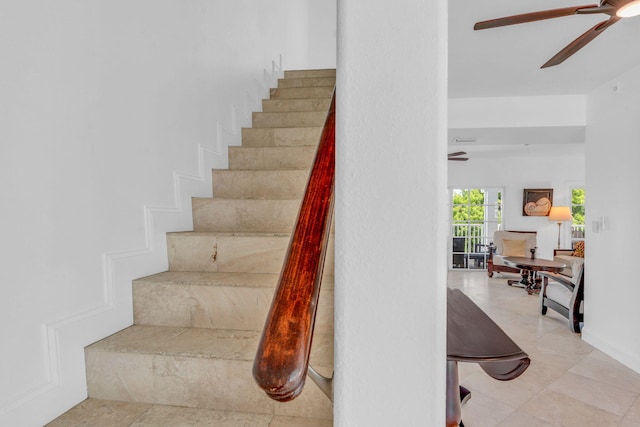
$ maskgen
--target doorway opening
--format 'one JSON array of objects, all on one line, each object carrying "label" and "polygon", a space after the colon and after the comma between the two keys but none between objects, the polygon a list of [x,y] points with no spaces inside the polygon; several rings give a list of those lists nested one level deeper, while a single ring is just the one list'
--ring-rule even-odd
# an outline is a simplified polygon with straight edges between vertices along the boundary
[{"label": "doorway opening", "polygon": [[496,188],[464,189],[454,188],[450,190],[451,196],[451,247],[449,260],[451,269],[463,269],[486,270],[489,247],[492,243],[494,232],[501,229],[502,223],[502,199],[503,189]]}]

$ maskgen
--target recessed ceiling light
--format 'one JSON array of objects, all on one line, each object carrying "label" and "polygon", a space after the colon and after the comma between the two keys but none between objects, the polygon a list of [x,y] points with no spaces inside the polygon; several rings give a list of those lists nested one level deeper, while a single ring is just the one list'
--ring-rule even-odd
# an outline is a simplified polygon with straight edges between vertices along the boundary
[{"label": "recessed ceiling light", "polygon": [[457,143],[472,143],[477,141],[479,139],[476,137],[457,137],[453,138],[452,142]]}]

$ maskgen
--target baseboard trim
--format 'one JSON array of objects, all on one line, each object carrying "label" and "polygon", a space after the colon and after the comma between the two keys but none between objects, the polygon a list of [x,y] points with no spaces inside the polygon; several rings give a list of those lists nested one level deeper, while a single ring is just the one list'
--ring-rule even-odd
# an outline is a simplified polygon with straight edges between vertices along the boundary
[{"label": "baseboard trim", "polygon": [[581,333],[584,341],[616,360],[622,364],[640,374],[640,356],[634,353],[630,353],[628,349],[624,349],[608,341],[605,337],[592,333],[590,328],[586,324]]}]

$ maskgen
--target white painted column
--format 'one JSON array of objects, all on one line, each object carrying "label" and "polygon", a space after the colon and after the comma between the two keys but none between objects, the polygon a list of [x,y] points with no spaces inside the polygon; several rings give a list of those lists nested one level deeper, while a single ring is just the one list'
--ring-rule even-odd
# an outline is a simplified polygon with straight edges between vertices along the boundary
[{"label": "white painted column", "polygon": [[408,0],[401,3],[385,0],[339,0],[338,6],[337,161],[336,226],[336,319],[335,426],[444,426],[446,338],[446,155],[447,5],[445,1]]},{"label": "white painted column", "polygon": [[[636,281],[637,254],[635,232],[640,202],[637,197],[640,192],[640,169],[637,164],[640,157],[640,129],[637,124],[640,113],[640,65],[596,89],[589,95],[586,149],[586,191],[585,292],[583,339],[587,342],[629,367],[640,373],[640,344],[637,329],[640,319],[637,303],[640,298],[640,289]],[[599,224],[604,217],[608,226],[594,229],[594,222]]]}]

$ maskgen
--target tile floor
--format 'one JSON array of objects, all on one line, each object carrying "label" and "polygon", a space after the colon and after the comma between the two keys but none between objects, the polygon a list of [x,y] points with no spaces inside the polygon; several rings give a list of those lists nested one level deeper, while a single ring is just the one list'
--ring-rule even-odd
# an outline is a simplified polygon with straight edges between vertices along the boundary
[{"label": "tile floor", "polygon": [[529,295],[521,288],[506,286],[506,275],[497,274],[490,280],[485,272],[463,272],[453,271],[449,273],[448,286],[462,290],[492,318],[531,358],[531,365],[521,377],[507,382],[496,381],[488,376],[475,364],[459,364],[460,382],[472,391],[472,398],[463,408],[464,427],[591,427],[640,427],[640,374],[627,368],[581,340],[580,335],[570,332],[567,319],[550,309],[545,317],[539,314],[539,296]]},{"label": "tile floor", "polygon": [[[532,358],[531,366],[520,378],[506,382],[495,381],[474,364],[460,364],[460,382],[472,391],[472,398],[463,408],[463,420],[466,427],[640,427],[640,374],[625,367],[583,341],[568,329],[567,320],[550,309],[545,317],[539,314],[538,296],[528,296],[524,290],[506,285],[505,275],[497,275],[490,280],[484,272],[464,272],[454,271],[449,273],[448,285],[462,290],[501,326]],[[89,399],[48,425],[48,427],[70,427],[89,426],[110,427],[175,426],[330,427],[331,421],[311,421],[293,418],[227,413],[197,409],[164,407],[156,405],[103,401]]]}]

